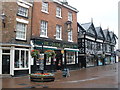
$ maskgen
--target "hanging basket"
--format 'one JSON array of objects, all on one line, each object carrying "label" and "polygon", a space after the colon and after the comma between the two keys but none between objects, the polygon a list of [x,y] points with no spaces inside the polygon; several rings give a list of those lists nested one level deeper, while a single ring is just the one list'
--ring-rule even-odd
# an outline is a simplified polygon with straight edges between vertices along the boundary
[{"label": "hanging basket", "polygon": [[48,57],[54,57],[56,55],[54,50],[49,50],[45,51],[45,53],[47,56]]},{"label": "hanging basket", "polygon": [[31,56],[34,57],[38,57],[39,53],[39,51],[37,50],[32,50],[31,52]]}]

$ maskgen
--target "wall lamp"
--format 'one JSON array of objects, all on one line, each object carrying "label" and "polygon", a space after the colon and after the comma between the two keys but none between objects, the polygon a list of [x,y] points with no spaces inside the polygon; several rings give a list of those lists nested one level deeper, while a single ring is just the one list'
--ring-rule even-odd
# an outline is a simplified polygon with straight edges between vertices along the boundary
[{"label": "wall lamp", "polygon": [[5,20],[6,16],[3,12],[1,15],[1,17],[3,25],[4,29],[5,27]]}]

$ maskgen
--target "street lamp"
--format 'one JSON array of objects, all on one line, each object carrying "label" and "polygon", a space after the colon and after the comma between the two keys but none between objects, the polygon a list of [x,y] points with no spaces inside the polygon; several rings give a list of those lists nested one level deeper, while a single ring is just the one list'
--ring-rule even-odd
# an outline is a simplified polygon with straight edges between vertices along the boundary
[{"label": "street lamp", "polygon": [[43,48],[43,44],[42,42],[42,47],[41,52],[39,56],[39,69],[43,75],[44,71],[44,53]]}]

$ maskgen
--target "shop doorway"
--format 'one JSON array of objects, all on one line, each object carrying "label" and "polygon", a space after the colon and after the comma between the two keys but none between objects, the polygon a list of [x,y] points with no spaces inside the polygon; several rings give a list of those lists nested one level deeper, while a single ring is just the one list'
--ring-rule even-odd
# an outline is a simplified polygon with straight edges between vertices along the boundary
[{"label": "shop doorway", "polygon": [[62,68],[62,57],[61,50],[57,50],[55,51],[56,53],[56,68],[57,70],[61,70]]},{"label": "shop doorway", "polygon": [[10,74],[10,55],[2,55],[2,74]]}]

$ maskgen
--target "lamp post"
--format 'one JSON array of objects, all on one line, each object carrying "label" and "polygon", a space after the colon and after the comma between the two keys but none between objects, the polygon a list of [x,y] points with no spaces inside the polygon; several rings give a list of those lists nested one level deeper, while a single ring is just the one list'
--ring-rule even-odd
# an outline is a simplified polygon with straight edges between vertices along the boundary
[{"label": "lamp post", "polygon": [[43,75],[44,71],[44,53],[43,48],[43,44],[42,42],[42,47],[41,52],[39,56],[39,69]]}]

